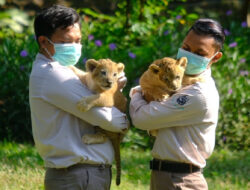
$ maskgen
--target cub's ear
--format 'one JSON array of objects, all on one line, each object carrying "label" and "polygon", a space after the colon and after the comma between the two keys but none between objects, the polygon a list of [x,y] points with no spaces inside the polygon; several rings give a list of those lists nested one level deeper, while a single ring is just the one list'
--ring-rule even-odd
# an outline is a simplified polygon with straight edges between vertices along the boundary
[{"label": "cub's ear", "polygon": [[86,71],[89,72],[93,72],[94,69],[98,66],[99,62],[94,59],[89,59],[88,61],[87,59],[86,66]]},{"label": "cub's ear", "polygon": [[177,65],[179,65],[184,68],[186,68],[187,64],[188,61],[186,57],[181,57],[181,58],[177,60]]},{"label": "cub's ear", "polygon": [[117,65],[118,73],[119,73],[123,72],[125,67],[123,63],[118,63]]},{"label": "cub's ear", "polygon": [[160,68],[160,67],[155,64],[151,64],[149,67],[149,68],[153,73],[157,74],[159,72]]}]

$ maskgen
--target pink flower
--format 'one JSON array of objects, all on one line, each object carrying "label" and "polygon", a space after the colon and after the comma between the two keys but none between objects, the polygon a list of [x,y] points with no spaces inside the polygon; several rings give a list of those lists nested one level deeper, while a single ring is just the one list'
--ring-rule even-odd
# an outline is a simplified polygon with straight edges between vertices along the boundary
[{"label": "pink flower", "polygon": [[249,72],[246,70],[241,70],[240,73],[241,76],[248,76]]},{"label": "pink flower", "polygon": [[182,18],[182,16],[181,15],[177,15],[176,18],[178,20]]},{"label": "pink flower", "polygon": [[130,58],[135,59],[136,57],[136,55],[134,53],[130,52],[128,54]]},{"label": "pink flower", "polygon": [[110,43],[109,46],[110,50],[112,51],[116,49],[117,48],[115,43]]},{"label": "pink flower", "polygon": [[233,91],[232,89],[229,89],[228,92],[229,95],[231,95]]},{"label": "pink flower", "polygon": [[96,40],[95,43],[95,45],[99,47],[102,46],[102,41],[100,40]]},{"label": "pink flower", "polygon": [[232,48],[237,46],[237,42],[233,42],[229,44],[229,47]]},{"label": "pink flower", "polygon": [[92,35],[88,35],[88,40],[90,41],[94,39],[94,36]]},{"label": "pink flower", "polygon": [[241,25],[243,28],[247,27],[247,22],[245,21],[241,23]]},{"label": "pink flower", "polygon": [[246,61],[246,60],[247,59],[243,58],[238,62],[243,63],[247,62]]}]

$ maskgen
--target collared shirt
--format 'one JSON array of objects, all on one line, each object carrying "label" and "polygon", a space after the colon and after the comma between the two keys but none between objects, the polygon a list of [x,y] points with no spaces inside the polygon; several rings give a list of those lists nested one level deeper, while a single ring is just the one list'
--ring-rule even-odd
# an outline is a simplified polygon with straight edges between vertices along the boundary
[{"label": "collared shirt", "polygon": [[52,61],[41,54],[37,54],[36,60],[34,61],[32,71],[30,76],[29,91],[29,97],[31,113],[33,137],[38,151],[45,163],[45,167],[56,168],[64,168],[77,163],[100,164],[112,164],[114,151],[110,141],[100,144],[85,145],[81,139],[84,134],[94,134],[94,126],[99,126],[106,130],[115,132],[119,132],[128,126],[126,115],[114,107],[110,108],[104,107],[95,107],[86,112],[82,112],[77,109],[77,103],[83,96],[87,96],[92,94],[81,82],[71,69],[61,65],[57,62]]},{"label": "collared shirt", "polygon": [[150,130],[157,129],[158,133],[152,151],[152,156],[157,159],[189,163],[196,165],[202,168],[206,166],[206,160],[212,153],[215,143],[215,132],[218,118],[219,100],[219,96],[214,81],[211,76],[211,70],[209,69],[202,74],[205,78],[205,82],[198,82],[192,85],[185,87],[166,100],[161,102],[153,101],[148,104],[143,98],[141,93],[137,92],[132,96],[130,104],[130,116],[135,127],[144,130]]}]

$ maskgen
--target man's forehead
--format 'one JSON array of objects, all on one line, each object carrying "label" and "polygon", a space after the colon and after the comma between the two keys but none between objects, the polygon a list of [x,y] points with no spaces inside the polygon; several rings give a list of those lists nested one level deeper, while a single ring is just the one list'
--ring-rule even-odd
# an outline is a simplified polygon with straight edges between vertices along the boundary
[{"label": "man's forehead", "polygon": [[54,34],[54,36],[59,37],[63,37],[65,39],[73,37],[71,36],[76,36],[81,37],[81,33],[79,24],[78,23],[74,23],[76,24],[69,26],[65,28],[57,28]]},{"label": "man's forehead", "polygon": [[201,35],[194,33],[196,32],[190,31],[184,40],[184,42],[187,42],[185,43],[190,42],[188,43],[192,42],[196,44],[202,45],[210,43],[208,44],[214,44],[215,42],[214,38],[210,36],[206,35]]},{"label": "man's forehead", "polygon": [[183,45],[185,45],[189,47],[189,48],[196,49],[196,51],[200,51],[207,52],[213,50],[215,47],[215,39],[213,37],[206,35],[199,35],[192,31],[190,31],[186,37],[183,42]]}]

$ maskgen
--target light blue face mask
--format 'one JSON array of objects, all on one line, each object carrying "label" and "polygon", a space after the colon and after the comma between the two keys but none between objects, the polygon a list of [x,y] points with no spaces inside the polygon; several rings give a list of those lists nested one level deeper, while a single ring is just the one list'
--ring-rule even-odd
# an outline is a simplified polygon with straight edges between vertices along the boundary
[{"label": "light blue face mask", "polygon": [[49,42],[54,45],[55,53],[52,57],[46,48],[46,51],[51,57],[54,61],[58,61],[61,65],[66,66],[75,65],[78,61],[81,56],[81,51],[82,45],[77,43],[68,43],[62,44],[58,43],[54,43],[50,40],[48,39]]},{"label": "light blue face mask", "polygon": [[179,48],[177,56],[177,60],[178,59],[182,57],[187,57],[188,61],[187,68],[186,66],[185,74],[190,75],[196,75],[201,73],[205,71],[206,70],[208,65],[212,59],[216,56],[218,52],[213,56],[210,58],[203,57],[190,52],[185,50],[181,48]]}]

